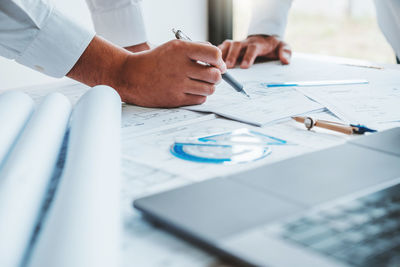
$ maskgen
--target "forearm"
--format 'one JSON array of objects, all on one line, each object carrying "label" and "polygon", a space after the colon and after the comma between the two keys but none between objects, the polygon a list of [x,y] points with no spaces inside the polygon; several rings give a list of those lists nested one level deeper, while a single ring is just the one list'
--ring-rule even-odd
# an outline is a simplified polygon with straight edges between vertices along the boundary
[{"label": "forearm", "polygon": [[133,53],[141,52],[144,51],[149,50],[151,49],[150,45],[146,42],[147,43],[143,43],[135,45],[125,47],[123,47],[127,50]]},{"label": "forearm", "polygon": [[129,52],[97,36],[95,36],[89,45],[74,66],[69,72],[67,76],[73,79],[81,82],[89,86],[93,86],[101,84],[110,86],[114,88],[118,91],[119,87],[119,78],[120,72]]},{"label": "forearm", "polygon": [[51,5],[51,2],[43,0],[28,1],[6,0],[0,0],[0,55],[16,61],[19,63],[53,77],[64,77],[71,69],[93,38],[94,32],[84,28],[78,23],[70,19]]}]

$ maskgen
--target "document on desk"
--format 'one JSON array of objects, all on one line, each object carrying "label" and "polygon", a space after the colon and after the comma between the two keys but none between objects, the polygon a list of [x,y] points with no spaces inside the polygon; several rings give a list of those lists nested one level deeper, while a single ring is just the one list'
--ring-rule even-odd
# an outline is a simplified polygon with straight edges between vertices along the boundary
[{"label": "document on desk", "polygon": [[[129,159],[142,164],[147,164],[151,162],[152,166],[169,173],[195,180],[208,178],[220,175],[225,175],[229,172],[235,172],[272,162],[275,160],[296,155],[299,151],[303,151],[307,148],[312,149],[320,148],[332,144],[328,141],[332,139],[334,143],[342,138],[329,134],[317,134],[306,130],[291,121],[284,131],[280,130],[284,126],[275,127],[275,125],[264,128],[260,128],[229,120],[219,118],[216,119],[173,127],[167,130],[162,130],[140,136],[131,137],[123,135],[123,141],[124,145],[122,150],[124,158]],[[272,151],[271,155],[264,159],[247,164],[232,165],[204,164],[182,160],[172,155],[169,149],[176,139],[182,138],[206,136],[218,133],[230,131],[241,128],[247,128],[272,137],[288,141],[289,145],[279,146],[271,145]]]},{"label": "document on desk", "polygon": [[[200,121],[209,119],[215,117],[215,115],[211,116],[206,114],[177,108],[175,109],[147,108],[137,106],[123,103],[122,108],[122,132],[132,135],[132,136],[160,129],[161,128],[167,128],[172,125],[186,122],[187,121]],[[73,105],[78,101],[83,94],[90,90],[90,87],[75,81],[68,80],[66,81],[37,86],[25,87],[14,89],[27,94],[36,101],[40,101],[44,96],[52,92],[59,92],[65,95],[70,100]]]},{"label": "document on desk", "polygon": [[400,110],[399,106],[400,100],[400,82],[396,84],[378,83],[367,85],[337,86],[314,88],[298,88],[298,90],[326,107],[337,116],[346,122],[357,124],[375,125],[385,123],[400,121]]},{"label": "document on desk", "polygon": [[97,86],[84,95],[79,101],[72,114],[66,160],[64,170],[53,201],[32,254],[30,267],[55,266],[61,267],[114,266],[119,266],[120,230],[120,145],[121,101],[116,91],[106,86]]},{"label": "document on desk", "polygon": [[47,187],[52,176],[54,168],[64,137],[72,106],[66,97],[58,93],[54,93],[44,98],[44,99],[33,114],[11,151],[0,172],[0,266],[4,267],[13,266],[20,266],[32,235],[35,229],[37,217],[41,210]]},{"label": "document on desk", "polygon": [[[144,221],[137,211],[132,208],[132,199],[204,180],[217,176],[223,176],[287,158],[296,156],[300,154],[335,145],[345,142],[348,136],[342,134],[320,133],[312,131],[307,131],[297,123],[291,121],[262,128],[256,127],[233,121],[218,118],[210,120],[172,127],[166,130],[161,130],[148,134],[133,137],[123,136],[123,156],[122,165],[124,181],[124,186],[122,190],[122,197],[123,217],[125,228],[123,240],[123,266],[162,266],[168,264],[172,266],[218,266],[213,257],[203,251],[198,250],[164,231],[153,227]],[[260,161],[248,164],[232,165],[226,165],[204,164],[186,161],[174,157],[170,152],[170,146],[177,137],[189,137],[200,136],[229,131],[243,127],[289,141],[291,145],[273,146],[271,155]],[[325,119],[332,119],[328,115]]]},{"label": "document on desk", "polygon": [[185,108],[194,111],[210,112],[231,119],[258,126],[263,126],[284,120],[296,115],[304,114],[305,113],[322,109],[324,107],[316,102],[311,100],[299,92],[292,88],[267,88],[263,86],[261,81],[244,83],[246,91],[251,95],[251,98],[247,98],[233,90],[225,82],[220,84],[213,95],[209,96],[205,104],[187,107]]},{"label": "document on desk", "polygon": [[[217,266],[218,260],[213,256],[147,223],[136,210],[132,209],[132,200],[138,197],[162,191],[220,175],[224,175],[291,157],[344,142],[347,137],[343,135],[321,130],[315,131],[306,131],[303,125],[290,121],[261,128],[238,122],[214,117],[182,109],[148,109],[127,105],[123,107],[122,118],[122,142],[123,146],[122,161],[123,176],[122,199],[123,236],[120,246],[124,267],[137,266]],[[282,146],[274,146],[270,156],[259,162],[237,166],[219,166],[202,164],[184,161],[172,156],[169,150],[176,137],[190,137],[207,135],[233,130],[239,128],[248,128],[289,141],[292,145]],[[246,86],[256,85],[261,82],[282,82],[304,80],[359,79],[370,79],[370,70],[359,69],[362,75],[350,73],[347,69],[342,71],[343,67],[332,64],[325,64],[293,58],[291,66],[283,66],[278,62],[272,62],[264,64],[256,64],[250,71],[232,70],[232,75],[242,81],[247,81]],[[68,98],[73,99],[87,91],[86,86],[73,86],[70,91],[68,86],[54,84],[49,91],[60,90],[66,93]],[[28,94],[35,93],[33,97],[39,99],[44,95],[43,90],[31,91],[26,88]],[[329,115],[323,119],[332,120]],[[321,113],[314,116],[321,118]],[[62,86],[61,90],[56,88]],[[231,91],[234,94],[241,95]]]},{"label": "document on desk", "polygon": [[202,121],[215,118],[215,115],[207,115],[203,113],[182,109],[175,108],[175,109],[147,108],[126,104],[122,104],[122,134],[125,135],[135,136],[155,131],[164,128],[172,127],[180,123],[184,123],[190,121]]}]

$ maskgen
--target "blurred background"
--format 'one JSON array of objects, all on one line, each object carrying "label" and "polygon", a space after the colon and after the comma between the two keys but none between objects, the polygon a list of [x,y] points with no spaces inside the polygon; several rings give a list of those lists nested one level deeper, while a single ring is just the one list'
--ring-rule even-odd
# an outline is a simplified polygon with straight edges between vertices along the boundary
[{"label": "blurred background", "polygon": [[[375,9],[372,0],[294,0],[289,19],[285,39],[292,47],[294,52],[309,53],[362,59],[382,63],[395,63],[394,53],[380,31],[376,21]],[[245,38],[250,20],[252,1],[248,0],[153,0],[143,0],[142,4],[147,33],[150,42],[157,45],[172,39],[171,28],[175,27],[184,30],[195,40],[210,40],[215,44],[227,38],[239,40]],[[0,89],[46,82],[55,80],[16,64],[12,61],[0,58]],[[53,0],[58,8],[86,27],[93,28],[88,9],[84,0]]]},{"label": "blurred background", "polygon": [[[372,0],[294,0],[292,8],[289,17],[285,39],[292,47],[295,52],[310,53],[345,57],[361,59],[382,63],[395,63],[395,57],[392,49],[381,32],[377,23],[376,18],[375,7]],[[248,27],[251,15],[251,9],[252,1],[240,0],[234,0],[234,27],[233,38],[239,40],[245,37]]]}]

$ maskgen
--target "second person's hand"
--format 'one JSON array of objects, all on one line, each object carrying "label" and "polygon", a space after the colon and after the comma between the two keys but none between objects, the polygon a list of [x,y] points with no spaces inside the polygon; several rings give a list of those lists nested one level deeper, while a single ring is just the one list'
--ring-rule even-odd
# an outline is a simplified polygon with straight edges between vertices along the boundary
[{"label": "second person's hand", "polygon": [[291,49],[288,44],[287,44],[275,36],[257,35],[253,35],[242,41],[225,40],[219,47],[221,49],[223,58],[228,68],[234,68],[236,64],[240,64],[240,67],[246,69],[252,66],[258,57],[270,60],[280,60],[283,65],[290,64],[291,54]]}]

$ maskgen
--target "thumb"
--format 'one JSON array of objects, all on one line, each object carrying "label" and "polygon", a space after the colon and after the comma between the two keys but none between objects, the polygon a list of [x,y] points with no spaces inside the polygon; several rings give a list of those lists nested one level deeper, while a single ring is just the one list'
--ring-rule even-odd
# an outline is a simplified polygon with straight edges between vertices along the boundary
[{"label": "thumb", "polygon": [[292,52],[290,46],[287,44],[283,42],[281,42],[278,47],[278,53],[279,59],[283,65],[287,65],[290,64]]}]

